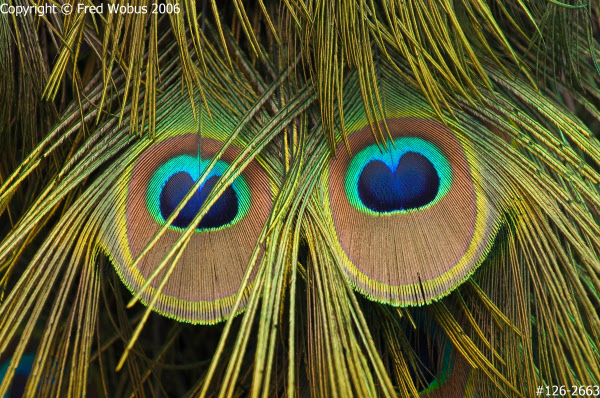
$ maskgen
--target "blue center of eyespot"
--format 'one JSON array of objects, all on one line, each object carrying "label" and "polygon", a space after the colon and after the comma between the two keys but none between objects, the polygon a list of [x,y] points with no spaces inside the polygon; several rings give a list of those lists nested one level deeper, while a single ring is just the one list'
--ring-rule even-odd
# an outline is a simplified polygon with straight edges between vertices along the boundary
[{"label": "blue center of eyespot", "polygon": [[433,205],[447,194],[452,184],[452,171],[448,160],[442,152],[435,144],[416,137],[401,137],[387,143],[388,150],[384,151],[376,144],[365,147],[354,156],[349,164],[344,183],[347,197],[351,205],[363,212],[376,216],[383,216],[421,210]]},{"label": "blue center of eyespot", "polygon": [[[201,159],[187,155],[181,155],[171,159],[157,168],[150,180],[146,196],[147,208],[151,215],[158,223],[163,224],[183,200],[192,187],[209,165],[211,159]],[[249,188],[243,176],[239,175],[233,182],[219,197],[204,215],[196,227],[197,232],[216,230],[229,227],[237,223],[248,213],[251,203],[251,196]],[[228,167],[227,163],[219,160],[211,170],[205,180],[187,202],[173,221],[169,228],[179,230],[187,228],[201,209],[208,196]]]},{"label": "blue center of eyespot", "polygon": [[389,212],[397,210],[406,210],[421,207],[433,201],[439,191],[440,179],[434,166],[425,156],[414,152],[406,152],[400,159],[394,173],[384,162],[377,160],[372,161],[366,165],[362,171],[358,180],[358,191],[359,197],[365,206],[372,210],[379,212]]},{"label": "blue center of eyespot", "polygon": [[[233,188],[230,185],[221,195],[201,220],[196,229],[218,228],[230,223],[234,220],[238,212],[238,198]],[[175,174],[168,179],[162,191],[159,199],[160,203],[160,209],[163,219],[167,219],[172,214],[176,207],[180,204],[195,182],[189,174],[183,171]],[[186,228],[193,220],[218,180],[219,176],[212,176],[195,193],[192,197],[185,205],[171,225],[181,228]]]},{"label": "blue center of eyespot", "polygon": [[414,351],[416,361],[410,363],[408,370],[412,380],[414,380],[419,394],[432,391],[444,384],[450,375],[454,364],[454,360],[452,356],[452,347],[448,338],[430,339],[427,332],[433,330],[421,324],[416,330],[411,326],[405,333],[406,337]]},{"label": "blue center of eyespot", "polygon": [[[26,384],[33,365],[34,358],[34,354],[24,354],[22,357],[14,374],[11,386],[9,392],[3,396],[5,398],[22,397],[24,393]],[[1,383],[8,369],[11,359],[6,360],[0,368],[0,381]]]}]

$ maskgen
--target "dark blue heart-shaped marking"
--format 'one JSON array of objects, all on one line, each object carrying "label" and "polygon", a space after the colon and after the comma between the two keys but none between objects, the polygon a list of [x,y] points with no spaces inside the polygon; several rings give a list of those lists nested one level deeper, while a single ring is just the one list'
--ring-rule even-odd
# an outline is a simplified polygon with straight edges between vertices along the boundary
[{"label": "dark blue heart-shaped marking", "polygon": [[[237,196],[233,188],[229,186],[212,206],[197,227],[197,229],[216,228],[226,225],[235,219],[239,209]],[[182,171],[175,174],[169,178],[163,188],[159,199],[161,215],[165,221],[182,200],[193,185],[194,181],[188,173]],[[186,204],[175,219],[171,225],[182,228],[186,228],[192,221],[218,180],[219,176],[214,176],[209,178]]]},{"label": "dark blue heart-shaped marking", "polygon": [[[33,354],[24,354],[21,359],[15,372],[8,392],[8,393],[3,396],[11,398],[23,396],[28,378],[31,372],[35,355]],[[1,382],[5,375],[12,357],[11,357],[0,366],[0,380]]]},{"label": "dark blue heart-shaped marking", "polygon": [[14,376],[11,387],[10,388],[8,397],[10,398],[23,397],[24,395],[26,384],[29,376],[29,372],[19,372],[17,371]]},{"label": "dark blue heart-shaped marking", "polygon": [[433,164],[424,156],[415,152],[406,152],[400,160],[394,173],[385,163],[379,160],[373,160],[364,167],[358,179],[358,190],[359,198],[367,208],[377,212],[390,212],[400,210],[406,210],[421,207],[433,201],[438,193],[440,182],[438,174]]}]

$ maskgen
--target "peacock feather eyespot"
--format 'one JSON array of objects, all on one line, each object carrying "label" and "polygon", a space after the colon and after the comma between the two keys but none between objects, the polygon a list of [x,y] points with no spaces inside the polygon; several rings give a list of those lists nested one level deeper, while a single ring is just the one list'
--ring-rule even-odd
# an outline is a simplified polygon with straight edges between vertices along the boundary
[{"label": "peacock feather eyespot", "polygon": [[[128,164],[108,198],[110,210],[102,228],[101,247],[110,259],[123,282],[132,293],[138,293],[160,266],[171,249],[196,217],[212,191],[221,185],[221,178],[242,150],[235,142],[227,147],[209,171],[209,166],[224,144],[232,126],[204,123],[202,138],[197,134],[198,124],[184,119],[180,130],[164,132],[155,143],[142,142],[139,149],[134,149],[134,160]],[[245,288],[241,288],[248,267],[256,256],[257,244],[271,210],[272,202],[272,184],[266,172],[257,160],[253,159],[238,176],[233,179],[203,215],[160,292],[157,290],[167,274],[168,265],[159,272],[141,296],[143,303],[149,303],[157,292],[158,297],[153,309],[166,316],[187,322],[208,324],[222,321],[228,317],[241,289],[243,298],[237,312],[243,310],[254,276],[253,272]],[[165,230],[166,222],[204,173],[208,172],[197,189]]]},{"label": "peacock feather eyespot", "polygon": [[331,227],[337,239],[335,245],[339,251],[347,275],[357,290],[374,300],[389,304],[405,306],[425,304],[445,296],[471,275],[486,257],[492,246],[501,219],[498,205],[482,186],[488,184],[480,158],[466,139],[456,130],[431,119],[402,116],[386,120],[391,136],[384,146],[376,142],[370,126],[364,123],[348,135],[349,153],[341,142],[326,174],[328,188],[327,203],[331,210]]},{"label": "peacock feather eyespot", "polygon": [[447,159],[435,145],[420,138],[412,137],[402,137],[387,143],[387,151],[374,144],[363,149],[351,160],[345,180],[346,193],[351,204],[360,211],[376,216],[381,215],[390,215],[427,208],[438,202],[448,193],[452,182],[452,172]]},{"label": "peacock feather eyespot", "polygon": [[[210,160],[187,155],[182,155],[174,158],[161,165],[151,177],[146,198],[148,210],[156,222],[163,225],[168,218],[209,165]],[[239,175],[234,181],[220,196],[196,228],[197,232],[220,230],[234,225],[247,215],[251,204],[251,194],[244,177]],[[171,229],[183,231],[189,225],[228,166],[225,162],[219,160],[195,194],[186,204],[170,226]]]}]

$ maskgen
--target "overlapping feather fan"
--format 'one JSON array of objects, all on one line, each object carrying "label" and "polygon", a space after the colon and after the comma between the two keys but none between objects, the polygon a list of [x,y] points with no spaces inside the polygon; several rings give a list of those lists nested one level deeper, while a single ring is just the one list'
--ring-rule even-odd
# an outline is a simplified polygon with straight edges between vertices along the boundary
[{"label": "overlapping feather fan", "polygon": [[[537,0],[256,1],[153,3],[136,0],[128,5],[148,12],[111,13],[105,3],[103,15],[84,12],[17,15],[0,13],[0,296],[0,395],[51,396],[314,396],[531,397],[559,386],[600,392],[600,293],[600,8],[597,2]],[[9,6],[30,5],[22,0],[12,0]]]}]

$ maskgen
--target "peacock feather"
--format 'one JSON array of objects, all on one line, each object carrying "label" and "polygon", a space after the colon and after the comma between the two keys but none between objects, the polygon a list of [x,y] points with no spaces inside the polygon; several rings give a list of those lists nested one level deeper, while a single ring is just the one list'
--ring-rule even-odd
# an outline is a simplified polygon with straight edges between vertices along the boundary
[{"label": "peacock feather", "polygon": [[504,0],[272,1],[132,2],[68,1],[36,5],[57,7],[17,14],[27,1],[1,2],[0,32],[0,396],[288,396],[533,397],[562,386],[581,395],[600,394],[600,262],[600,5],[594,0]]}]

